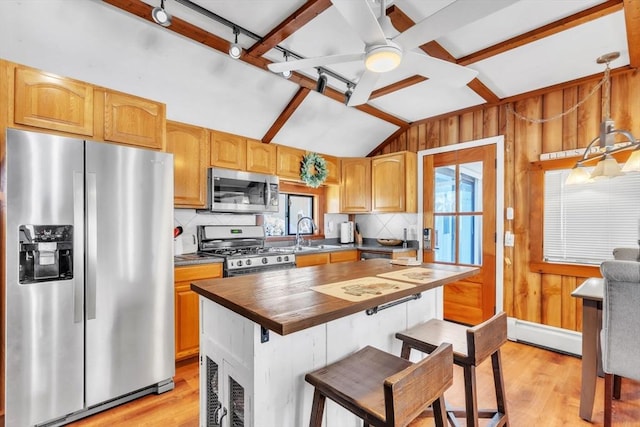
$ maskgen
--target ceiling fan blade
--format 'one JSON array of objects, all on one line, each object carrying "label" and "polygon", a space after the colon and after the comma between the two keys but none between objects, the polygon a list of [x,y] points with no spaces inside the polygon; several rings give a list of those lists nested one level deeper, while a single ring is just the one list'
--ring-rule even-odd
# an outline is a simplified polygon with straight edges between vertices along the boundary
[{"label": "ceiling fan blade", "polygon": [[278,73],[279,72],[290,71],[327,65],[339,63],[344,63],[358,61],[364,59],[364,54],[358,53],[354,54],[345,54],[333,55],[295,60],[267,64],[270,71]]},{"label": "ceiling fan blade", "polygon": [[451,62],[432,57],[428,55],[415,52],[407,52],[404,59],[420,74],[431,79],[436,79],[440,82],[453,86],[462,86],[468,83],[478,75],[478,71]]},{"label": "ceiling fan blade", "polygon": [[515,3],[520,0],[457,0],[446,7],[429,16],[394,38],[392,40],[402,46],[405,50],[409,50],[436,39],[446,34],[500,10]]},{"label": "ceiling fan blade", "polygon": [[378,23],[376,16],[368,4],[366,0],[330,0],[334,6],[350,25],[355,30],[366,45],[383,44],[387,41],[384,33]]},{"label": "ceiling fan blade", "polygon": [[373,90],[379,78],[380,74],[375,72],[365,70],[355,87],[351,96],[348,101],[347,106],[354,106],[363,104],[367,102],[371,93]]}]

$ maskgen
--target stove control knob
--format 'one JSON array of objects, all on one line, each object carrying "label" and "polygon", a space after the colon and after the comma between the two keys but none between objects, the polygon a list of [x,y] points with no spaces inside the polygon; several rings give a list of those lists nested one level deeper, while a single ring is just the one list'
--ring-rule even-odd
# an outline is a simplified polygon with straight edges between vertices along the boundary
[{"label": "stove control knob", "polygon": [[289,259],[288,255],[285,255],[284,257],[284,261],[287,262],[289,261]]},{"label": "stove control knob", "polygon": [[268,259],[265,257],[263,257],[261,261],[263,263],[261,264],[266,264],[268,263]]},{"label": "stove control knob", "polygon": [[238,267],[242,266],[243,263],[242,260],[238,260],[236,264]]},{"label": "stove control knob", "polygon": [[282,257],[280,256],[277,257],[277,262],[282,262]]},{"label": "stove control knob", "polygon": [[249,259],[247,259],[245,263],[247,264],[245,265],[251,265],[251,260]]}]

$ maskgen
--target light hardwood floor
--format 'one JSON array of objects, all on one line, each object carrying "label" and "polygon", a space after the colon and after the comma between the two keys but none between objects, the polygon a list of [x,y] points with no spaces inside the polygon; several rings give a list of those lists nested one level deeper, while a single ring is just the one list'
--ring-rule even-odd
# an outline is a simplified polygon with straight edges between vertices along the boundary
[{"label": "light hardwood floor", "polygon": [[[603,379],[598,379],[592,424],[582,420],[578,416],[581,359],[519,343],[507,342],[502,349],[506,393],[511,427],[599,426],[603,425]],[[70,425],[74,426],[176,426],[185,427],[198,426],[198,363],[194,358],[192,362],[180,364],[177,368],[175,380],[176,386],[172,392],[145,397]],[[623,379],[621,401],[614,401],[614,426],[640,426],[640,383]],[[479,407],[495,407],[490,362],[486,361],[478,369]],[[463,405],[462,371],[454,366],[454,384],[446,393],[447,403],[458,406]],[[434,425],[431,419],[421,419],[412,423],[410,427],[426,427]]]}]

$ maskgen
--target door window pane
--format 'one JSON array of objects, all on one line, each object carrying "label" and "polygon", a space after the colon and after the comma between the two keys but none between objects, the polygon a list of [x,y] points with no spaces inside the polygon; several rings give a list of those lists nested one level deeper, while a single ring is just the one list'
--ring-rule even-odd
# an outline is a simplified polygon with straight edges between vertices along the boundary
[{"label": "door window pane", "polygon": [[455,207],[456,195],[455,166],[435,167],[435,212],[455,212]]},{"label": "door window pane", "polygon": [[477,212],[482,211],[482,162],[473,162],[459,165],[460,205],[459,212]]},{"label": "door window pane", "polygon": [[441,262],[455,262],[456,222],[456,216],[450,215],[452,216],[437,215],[435,218],[436,246],[435,247],[435,260]]},{"label": "door window pane", "polygon": [[459,216],[459,223],[460,227],[459,236],[459,263],[463,264],[478,265],[482,265],[482,215],[468,215],[464,216]]}]

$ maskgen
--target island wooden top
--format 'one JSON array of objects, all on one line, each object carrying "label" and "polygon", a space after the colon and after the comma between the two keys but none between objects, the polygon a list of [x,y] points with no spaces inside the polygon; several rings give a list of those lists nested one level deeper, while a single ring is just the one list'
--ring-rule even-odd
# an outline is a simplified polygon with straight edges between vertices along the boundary
[{"label": "island wooden top", "polygon": [[354,302],[315,291],[311,287],[354,279],[375,276],[379,274],[404,270],[413,267],[390,264],[389,259],[374,259],[370,260],[330,264],[301,268],[287,269],[249,275],[196,281],[191,284],[191,290],[281,335],[285,335],[321,324],[443,285],[477,274],[479,268],[436,264],[421,264],[422,267],[452,273],[447,278],[435,279],[426,284],[412,283],[414,287],[399,290],[390,294],[375,296],[365,301]]}]

